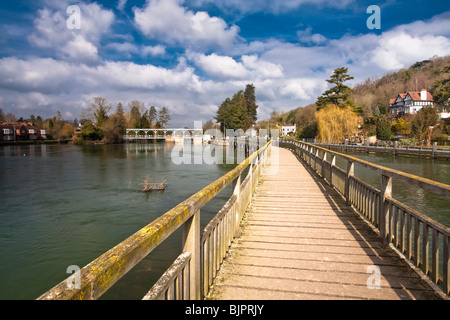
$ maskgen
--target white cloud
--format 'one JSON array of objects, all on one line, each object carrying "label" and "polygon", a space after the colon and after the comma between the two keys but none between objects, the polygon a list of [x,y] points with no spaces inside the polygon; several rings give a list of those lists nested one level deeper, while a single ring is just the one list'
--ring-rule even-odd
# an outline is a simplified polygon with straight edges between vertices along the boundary
[{"label": "white cloud", "polygon": [[221,78],[236,79],[243,79],[248,78],[250,74],[248,70],[240,63],[236,62],[232,57],[226,56],[221,56],[214,53],[210,55],[208,55],[197,53],[188,53],[187,56],[189,59],[193,60],[195,64],[209,74],[215,77]]},{"label": "white cloud", "polygon": [[[94,96],[103,96],[115,104],[120,101],[124,104],[135,99],[143,101],[148,105],[169,106],[174,125],[189,125],[189,121],[212,119],[219,104],[249,83],[255,84],[260,119],[264,119],[273,110],[289,110],[312,102],[328,87],[325,81],[332,73],[334,68],[344,66],[349,68],[349,73],[356,78],[353,83],[400,68],[433,56],[450,54],[450,21],[448,12],[429,20],[410,23],[378,34],[370,32],[355,36],[347,35],[339,39],[328,39],[309,28],[298,32],[300,43],[289,43],[277,38],[247,42],[239,38],[237,27],[228,25],[223,19],[211,16],[205,12],[196,12],[185,9],[183,0],[151,0],[141,8],[135,8],[135,25],[146,36],[159,41],[153,46],[135,42],[132,35],[110,35],[115,18],[113,13],[95,3],[81,4],[82,20],[81,30],[67,30],[64,5],[60,11],[52,7],[38,11],[29,41],[39,49],[44,48],[51,58],[0,58],[0,106],[6,112],[15,112],[14,108],[47,117],[59,110],[65,115],[76,117]],[[113,50],[126,56],[156,56],[173,57],[170,44],[182,45],[185,51],[177,51],[178,63],[174,68],[130,62],[104,61],[101,56],[103,43],[108,43],[104,49]],[[282,2],[261,1],[261,7],[253,9],[255,2],[242,2],[242,9],[249,5],[249,10],[279,10],[307,3],[293,0]],[[125,5],[125,1],[117,1],[118,6]],[[229,6],[239,4],[231,0]],[[323,6],[332,3],[322,1]],[[17,114],[26,117],[29,113]]]},{"label": "white cloud", "polygon": [[319,95],[325,90],[326,86],[325,82],[321,79],[298,78],[286,80],[284,84],[280,89],[280,93],[284,96],[289,98],[298,100],[302,101],[306,101],[314,99]]},{"label": "white cloud", "polygon": [[[290,78],[302,77],[327,79],[331,74],[334,68],[344,66],[349,68],[349,73],[355,77],[354,84],[372,76],[381,76],[388,71],[394,71],[411,65],[416,62],[436,56],[443,56],[450,55],[450,13],[445,13],[426,21],[419,21],[399,26],[390,30],[385,31],[380,34],[370,33],[353,36],[347,35],[339,39],[330,39],[320,45],[310,46],[305,46],[271,40],[266,43],[250,44],[262,51],[261,58],[270,62],[282,65],[285,77]],[[304,32],[300,32],[300,36],[305,36],[304,41],[314,34],[307,28]]]},{"label": "white cloud", "polygon": [[279,64],[275,64],[261,59],[256,55],[245,55],[241,58],[244,66],[248,69],[252,71],[252,77],[273,78],[279,78],[283,76],[283,67]]},{"label": "white cloud", "polygon": [[127,0],[119,0],[117,4],[117,9],[121,11],[123,11],[127,2]]},{"label": "white cloud", "polygon": [[151,38],[170,44],[178,44],[187,47],[192,47],[195,49],[209,49],[214,48],[229,49],[238,36],[239,28],[236,26],[229,27],[223,19],[216,17],[210,17],[208,13],[201,11],[195,13],[186,9],[182,6],[183,0],[148,0],[144,8],[134,8],[135,20],[135,24],[143,34]]},{"label": "white cloud", "polygon": [[450,12],[446,12],[427,21],[417,21],[409,24],[401,25],[380,35],[376,41],[376,45],[372,52],[371,62],[372,62],[384,70],[393,70],[409,66],[415,62],[435,56],[444,56],[450,54]]},{"label": "white cloud", "polygon": [[286,12],[297,9],[305,5],[314,5],[319,7],[344,8],[354,5],[355,1],[353,0],[343,0],[339,1],[331,0],[252,0],[243,1],[241,0],[191,0],[192,5],[199,7],[212,3],[223,10],[231,12],[240,12],[241,14],[245,14],[259,12],[267,12],[277,14]]},{"label": "white cloud", "polygon": [[98,48],[102,37],[109,34],[111,30],[111,26],[115,19],[114,15],[111,10],[106,10],[96,3],[87,4],[80,3],[80,29],[68,30],[66,22],[67,20],[66,11],[58,7],[54,9],[45,8],[38,11],[38,16],[34,21],[34,31],[28,38],[30,43],[39,47],[52,49],[56,57],[63,59],[68,59],[74,62],[80,62],[91,63],[98,60]]},{"label": "white cloud", "polygon": [[156,56],[164,55],[166,52],[166,50],[164,46],[160,45],[155,45],[157,46],[144,46],[142,49],[142,55],[145,56],[149,55]]},{"label": "white cloud", "polygon": [[37,110],[44,117],[52,116],[58,109],[64,114],[68,112],[76,116],[89,104],[89,100],[95,96],[102,96],[115,103],[119,101],[126,103],[135,99],[144,101],[149,105],[169,106],[175,119],[182,114],[196,115],[191,111],[201,105],[206,105],[204,98],[198,99],[202,85],[195,74],[193,69],[182,65],[172,69],[148,65],[140,65],[130,62],[106,62],[98,66],[78,65],[65,61],[48,58],[31,58],[26,60],[15,58],[1,58],[0,63],[0,95],[5,98],[0,105],[5,111],[17,113],[19,109],[26,109]]},{"label": "white cloud", "polygon": [[69,41],[65,46],[61,48],[61,52],[67,56],[69,60],[79,62],[96,62],[98,59],[98,51],[97,47],[90,42],[86,40],[83,36],[75,36],[75,38]]},{"label": "white cloud", "polygon": [[131,56],[131,54],[135,54],[139,55],[143,57],[147,57],[148,55],[155,56],[160,56],[165,55],[166,51],[165,47],[160,45],[152,46],[142,46],[140,47],[130,42],[125,42],[121,43],[116,42],[112,43],[109,43],[106,47],[110,48],[118,52],[125,54],[129,59]]},{"label": "white cloud", "polygon": [[189,59],[194,61],[195,65],[199,67],[210,75],[219,79],[219,80],[230,79],[253,80],[261,78],[278,78],[283,76],[283,70],[282,66],[261,59],[256,55],[244,55],[240,58],[241,62],[238,62],[230,56],[223,56],[215,54],[206,55],[201,53],[193,53],[188,51],[187,56]]},{"label": "white cloud", "polygon": [[300,42],[302,43],[319,45],[324,44],[327,40],[327,38],[320,34],[314,34],[312,33],[312,29],[313,28],[309,27],[304,30],[301,30],[297,31],[297,36]]}]

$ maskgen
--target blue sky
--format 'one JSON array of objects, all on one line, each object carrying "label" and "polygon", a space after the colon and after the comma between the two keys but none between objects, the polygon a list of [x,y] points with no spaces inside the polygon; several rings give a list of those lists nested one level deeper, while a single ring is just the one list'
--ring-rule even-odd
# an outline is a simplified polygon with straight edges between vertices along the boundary
[{"label": "blue sky", "polygon": [[[353,84],[394,71],[430,57],[450,55],[450,8],[445,1],[424,1],[288,0],[284,1],[272,0],[247,1],[235,0],[127,0],[91,1],[46,0],[28,1],[3,1],[0,5],[0,109],[27,118],[32,114],[50,117],[61,111],[65,119],[76,119],[94,96],[104,96],[115,106],[120,102],[126,106],[131,100],[141,100],[148,106],[168,106],[172,116],[172,126],[191,126],[195,120],[206,121],[213,118],[218,106],[226,98],[251,83],[256,87],[259,120],[265,119],[274,110],[289,110],[312,103],[327,87],[326,79],[332,74],[334,68],[345,66],[355,78]],[[381,8],[381,29],[368,29],[366,23],[371,14],[365,12],[371,4]],[[80,10],[80,29],[70,30],[67,26],[67,7],[75,4]]]}]

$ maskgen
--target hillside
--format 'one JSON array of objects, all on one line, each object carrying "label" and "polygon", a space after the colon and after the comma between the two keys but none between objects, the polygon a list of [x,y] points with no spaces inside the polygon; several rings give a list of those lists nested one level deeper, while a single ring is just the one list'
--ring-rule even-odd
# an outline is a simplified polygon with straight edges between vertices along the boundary
[{"label": "hillside", "polygon": [[[424,88],[432,92],[433,86],[437,80],[449,78],[449,73],[441,73],[444,67],[450,68],[450,56],[443,57],[435,57],[428,60],[417,62],[408,68],[404,68],[394,72],[390,72],[379,78],[369,78],[353,87],[353,93],[349,96],[354,102],[356,108],[364,118],[371,117],[374,115],[389,113],[389,100],[396,97],[400,93],[408,91],[419,91]],[[315,129],[315,118],[316,104],[311,104],[305,107],[301,107],[285,112],[273,112],[270,120],[271,124],[276,124],[280,125],[281,123],[296,124],[299,131],[303,131],[303,137],[314,137],[316,132]]]},{"label": "hillside", "polygon": [[424,88],[431,92],[435,81],[441,79],[447,75],[440,72],[445,66],[450,66],[450,56],[446,56],[418,62],[406,69],[401,69],[396,72],[392,72],[388,73],[379,79],[373,79],[369,78],[363,83],[354,86],[351,97],[354,101],[356,105],[362,107],[364,112],[362,116],[371,116],[377,107],[382,114],[388,112],[389,106],[389,100],[396,97],[398,93],[409,91],[419,91]]}]

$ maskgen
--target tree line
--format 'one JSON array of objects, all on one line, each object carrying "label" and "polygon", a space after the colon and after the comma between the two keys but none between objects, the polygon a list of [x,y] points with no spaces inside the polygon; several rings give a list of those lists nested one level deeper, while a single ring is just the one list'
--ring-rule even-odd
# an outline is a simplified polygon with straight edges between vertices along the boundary
[{"label": "tree line", "polygon": [[38,127],[45,129],[49,140],[68,139],[73,137],[76,129],[81,123],[81,129],[74,138],[74,143],[78,144],[82,144],[88,141],[102,141],[105,143],[118,143],[123,142],[123,137],[126,133],[126,128],[163,128],[167,127],[171,119],[168,107],[164,106],[158,109],[154,106],[147,108],[144,102],[136,100],[131,101],[127,105],[126,111],[120,101],[112,113],[113,104],[103,97],[94,97],[91,102],[89,107],[84,110],[80,115],[80,120],[76,119],[72,121],[64,119],[60,111],[57,111],[55,116],[44,120],[41,116],[30,115],[29,119],[17,118],[17,116],[11,113],[6,113],[6,115],[0,107],[0,122],[20,122],[27,121]]},{"label": "tree line", "polygon": [[121,102],[118,103],[115,110],[112,114],[110,112],[113,106],[105,97],[94,97],[90,106],[80,115],[85,122],[82,126],[81,131],[77,136],[76,143],[82,143],[86,140],[101,140],[106,143],[118,143],[123,142],[123,137],[126,133],[126,128],[134,128],[138,129],[145,128],[165,128],[169,123],[171,119],[168,107],[164,106],[158,110],[154,105],[147,109],[144,102],[136,100],[127,103],[128,111],[126,112]]}]

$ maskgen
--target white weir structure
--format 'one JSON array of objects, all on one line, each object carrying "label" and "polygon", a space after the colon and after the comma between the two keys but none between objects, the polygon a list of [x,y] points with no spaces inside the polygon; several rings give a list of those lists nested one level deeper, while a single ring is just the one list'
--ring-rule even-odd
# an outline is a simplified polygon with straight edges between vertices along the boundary
[{"label": "white weir structure", "polygon": [[174,128],[152,129],[144,129],[132,128],[130,129],[126,129],[126,133],[125,140],[164,140],[178,142],[183,142],[186,140],[192,140],[196,142],[202,143],[203,139],[203,128],[196,128],[192,129],[188,128]]}]

